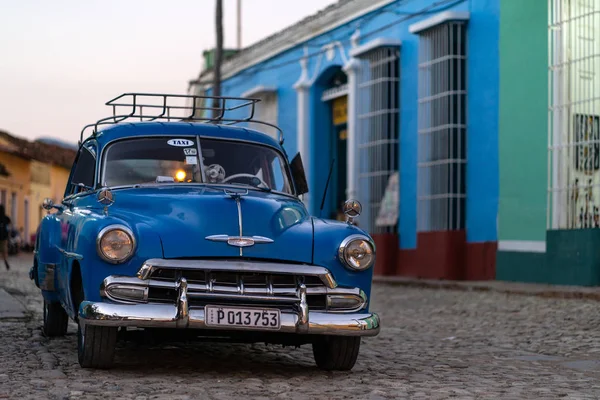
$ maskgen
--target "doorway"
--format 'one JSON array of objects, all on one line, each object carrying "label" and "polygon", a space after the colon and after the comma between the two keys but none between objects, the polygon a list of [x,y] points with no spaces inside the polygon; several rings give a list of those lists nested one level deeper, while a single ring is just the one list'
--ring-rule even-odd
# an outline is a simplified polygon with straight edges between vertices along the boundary
[{"label": "doorway", "polygon": [[332,177],[332,194],[331,198],[332,202],[331,206],[332,214],[331,218],[341,220],[345,219],[342,209],[343,204],[346,199],[347,185],[347,94],[346,95],[333,99],[331,103],[332,113],[332,121],[331,134],[332,146],[331,144],[332,153],[331,157],[335,160],[334,172],[336,176]]}]

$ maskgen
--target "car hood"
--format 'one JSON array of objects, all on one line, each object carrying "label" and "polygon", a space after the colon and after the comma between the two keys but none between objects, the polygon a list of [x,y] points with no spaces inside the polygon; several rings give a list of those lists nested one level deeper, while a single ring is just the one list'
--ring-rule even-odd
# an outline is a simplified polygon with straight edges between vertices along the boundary
[{"label": "car hood", "polygon": [[[298,199],[273,193],[251,190],[239,197],[239,209],[236,199],[219,187],[166,186],[162,187],[118,189],[114,191],[116,201],[109,209],[110,215],[129,221],[143,222],[150,226],[161,238],[164,258],[236,257],[285,260],[290,262],[311,263],[313,246],[313,227],[311,219],[302,203]],[[258,236],[269,239],[264,243],[257,243],[242,250],[223,241],[208,240],[207,237],[217,235],[240,236],[240,215],[242,233],[244,237]],[[245,193],[246,189],[228,188],[228,190]]]}]

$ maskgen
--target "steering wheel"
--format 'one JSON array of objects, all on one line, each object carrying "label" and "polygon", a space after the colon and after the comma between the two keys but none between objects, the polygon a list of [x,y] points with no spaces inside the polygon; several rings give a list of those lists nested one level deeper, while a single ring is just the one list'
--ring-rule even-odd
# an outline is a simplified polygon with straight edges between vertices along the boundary
[{"label": "steering wheel", "polygon": [[258,186],[262,185],[266,188],[270,188],[269,187],[263,180],[256,176],[248,173],[238,173],[240,174],[235,174],[228,177],[222,180],[221,183],[225,183],[229,182],[229,181],[237,178],[241,178],[258,179],[260,182],[260,184],[255,186]]},{"label": "steering wheel", "polygon": [[217,183],[222,182],[225,177],[226,172],[222,166],[218,164],[211,164],[206,168],[205,173],[207,178],[210,183]]}]

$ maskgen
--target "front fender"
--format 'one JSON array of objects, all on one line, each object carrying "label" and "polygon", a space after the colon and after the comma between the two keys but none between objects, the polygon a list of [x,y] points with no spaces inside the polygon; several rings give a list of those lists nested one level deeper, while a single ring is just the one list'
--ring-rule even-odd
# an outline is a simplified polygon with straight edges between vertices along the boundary
[{"label": "front fender", "polygon": [[38,236],[36,242],[37,246],[37,259],[40,264],[58,264],[61,259],[61,255],[58,249],[59,249],[61,242],[61,225],[60,221],[55,214],[48,214],[41,221],[38,231]]},{"label": "front fender", "polygon": [[373,268],[363,271],[353,271],[344,266],[338,257],[338,250],[341,243],[346,237],[355,234],[361,234],[370,237],[367,233],[353,225],[337,221],[313,218],[314,230],[314,255],[313,264],[328,268],[334,276],[339,286],[357,287],[363,290],[369,299],[370,295],[373,274]]},{"label": "front fender", "polygon": [[[76,247],[74,251],[82,257],[78,262],[80,269],[85,300],[93,301],[101,301],[100,288],[103,281],[108,275],[116,275],[135,276],[145,260],[153,258],[163,258],[163,251],[160,237],[146,224],[140,222],[132,223],[118,218],[101,216],[101,218],[89,218],[80,225],[75,243]],[[108,264],[97,254],[96,239],[100,231],[106,227],[115,224],[124,225],[133,232],[136,242],[136,251],[133,257],[122,264]],[[70,268],[69,275],[71,280],[73,276],[73,268]]]},{"label": "front fender", "polygon": [[37,287],[41,289],[43,298],[49,303],[56,303],[60,300],[58,288],[57,275],[58,268],[62,259],[59,249],[61,241],[61,223],[56,213],[52,214],[47,214],[42,220],[39,225],[36,237],[36,249],[33,266],[31,274]]}]

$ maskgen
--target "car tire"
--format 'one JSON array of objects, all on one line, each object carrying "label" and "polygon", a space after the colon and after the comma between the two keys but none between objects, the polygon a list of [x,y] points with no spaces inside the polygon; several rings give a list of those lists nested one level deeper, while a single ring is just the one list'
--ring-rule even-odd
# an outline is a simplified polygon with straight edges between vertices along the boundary
[{"label": "car tire", "polygon": [[60,303],[49,303],[44,300],[43,309],[43,331],[46,336],[51,337],[60,337],[66,335],[68,324],[68,316]]},{"label": "car tire", "polygon": [[345,336],[324,336],[316,340],[312,345],[314,358],[317,365],[320,369],[331,371],[350,371],[354,366],[358,357],[361,341],[361,337]]},{"label": "car tire", "polygon": [[107,369],[112,367],[113,363],[116,346],[118,328],[114,327],[83,325],[80,322],[78,330],[78,359],[80,366],[84,368]]}]

